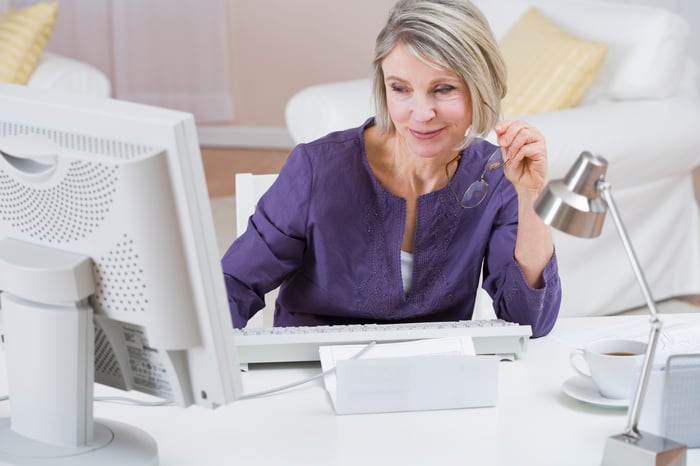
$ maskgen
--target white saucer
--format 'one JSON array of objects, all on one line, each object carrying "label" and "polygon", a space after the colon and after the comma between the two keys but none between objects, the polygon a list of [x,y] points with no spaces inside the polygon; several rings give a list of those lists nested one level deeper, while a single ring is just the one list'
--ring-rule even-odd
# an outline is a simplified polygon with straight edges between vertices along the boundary
[{"label": "white saucer", "polygon": [[630,401],[626,399],[612,399],[604,397],[600,394],[597,388],[592,381],[581,376],[577,375],[568,379],[563,383],[562,388],[565,394],[577,400],[596,405],[605,407],[620,408],[627,407]]}]

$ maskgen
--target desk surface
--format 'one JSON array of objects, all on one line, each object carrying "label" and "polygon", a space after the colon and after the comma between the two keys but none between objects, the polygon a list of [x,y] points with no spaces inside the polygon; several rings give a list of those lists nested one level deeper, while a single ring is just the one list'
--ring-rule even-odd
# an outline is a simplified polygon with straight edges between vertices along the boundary
[{"label": "desk surface", "polygon": [[[571,337],[575,331],[598,331],[646,323],[646,316],[561,319],[550,336],[531,341],[527,353],[518,361],[500,363],[498,401],[496,407],[458,410],[336,416],[321,380],[285,392],[237,402],[212,411],[196,407],[187,408],[127,406],[101,402],[95,403],[95,418],[113,419],[139,427],[152,435],[158,443],[161,466],[222,465],[302,465],[306,466],[357,465],[504,465],[546,465],[591,466],[600,464],[606,437],[623,432],[626,422],[626,410],[598,407],[572,399],[562,392],[562,383],[574,374],[568,363],[569,352],[575,345]],[[277,386],[319,372],[318,364],[257,366],[243,376],[244,390],[250,392]],[[700,466],[700,449],[688,450],[688,466]],[[673,317],[700,324],[700,314],[684,314]],[[122,393],[97,385],[95,396]],[[8,403],[0,403],[0,417],[8,416]]]}]

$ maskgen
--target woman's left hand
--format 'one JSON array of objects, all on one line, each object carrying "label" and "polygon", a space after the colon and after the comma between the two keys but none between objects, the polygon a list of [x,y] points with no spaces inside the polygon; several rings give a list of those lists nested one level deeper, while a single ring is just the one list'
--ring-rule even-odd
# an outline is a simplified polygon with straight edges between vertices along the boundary
[{"label": "woman's left hand", "polygon": [[505,120],[496,124],[495,129],[498,144],[502,147],[504,158],[508,161],[504,166],[505,176],[511,181],[518,192],[529,191],[538,194],[545,185],[547,173],[547,158],[545,140],[542,134],[537,129],[530,126],[525,122],[520,120]]}]

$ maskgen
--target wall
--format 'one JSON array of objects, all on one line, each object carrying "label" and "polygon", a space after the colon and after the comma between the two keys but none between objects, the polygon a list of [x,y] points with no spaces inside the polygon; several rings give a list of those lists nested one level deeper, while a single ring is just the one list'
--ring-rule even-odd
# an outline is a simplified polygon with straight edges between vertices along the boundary
[{"label": "wall", "polygon": [[[288,147],[292,143],[284,127],[284,107],[288,99],[297,91],[307,86],[324,82],[369,77],[374,40],[395,0],[230,0],[229,18],[231,27],[232,85],[236,118],[232,125],[215,128],[201,128],[200,137],[205,144],[213,146],[264,147]],[[696,0],[607,0],[625,3],[634,3],[671,9],[685,15],[691,26],[691,52],[700,63],[700,3]]]},{"label": "wall", "polygon": [[[285,130],[284,113],[285,104],[292,95],[303,88],[317,83],[360,78],[369,76],[374,40],[395,0],[226,0],[229,29],[230,85],[236,119],[227,125],[200,128],[200,138],[205,145],[216,146],[285,148],[291,146],[291,139]],[[607,0],[660,6],[681,12],[691,23],[691,51],[700,62],[700,3],[696,0]],[[85,23],[89,26],[95,22],[93,4],[109,5],[110,0],[70,0],[80,5],[80,14],[92,20]],[[19,4],[35,0],[12,0]],[[207,73],[206,67],[197,72]]]},{"label": "wall", "polygon": [[331,81],[369,77],[375,38],[395,0],[230,0],[230,19],[232,68],[231,72],[236,116],[235,125],[268,126],[284,126],[284,104],[296,91],[313,84]]},{"label": "wall", "polygon": [[[285,104],[294,93],[310,85],[323,82],[369,77],[375,38],[395,0],[224,0],[228,30],[226,57],[230,65],[228,76],[234,109],[233,121],[217,126],[200,128],[200,138],[206,146],[289,148],[293,144],[285,129],[284,112]],[[111,27],[122,17],[115,13],[115,6],[137,8],[138,0],[59,0],[59,17],[48,47],[50,51],[91,64],[115,79],[119,77],[114,69],[116,45],[112,43],[116,35]],[[176,16],[177,12],[199,7],[200,0],[182,0],[181,8],[158,10],[159,5],[166,6],[167,0],[149,3],[142,18],[133,21],[162,21],[161,25],[179,32],[177,25],[189,19]],[[198,74],[223,73],[214,66],[207,67],[193,59],[188,60],[189,52],[178,55],[181,62]],[[185,32],[176,37],[204,54],[213,48],[202,43],[197,44],[197,36],[187,37]],[[13,7],[22,8],[38,0],[0,0],[0,7],[9,2]],[[177,54],[177,43],[173,42],[173,50],[166,51],[168,55]],[[156,67],[155,72],[161,75],[164,70]],[[153,73],[153,69],[144,69],[143,73]]]},{"label": "wall", "polygon": [[231,86],[236,117],[232,124],[199,128],[199,138],[203,145],[213,147],[289,148],[294,144],[285,128],[284,111],[286,103],[294,93],[310,85],[326,82],[370,77],[375,38],[396,0],[229,0],[229,12],[231,59]]}]

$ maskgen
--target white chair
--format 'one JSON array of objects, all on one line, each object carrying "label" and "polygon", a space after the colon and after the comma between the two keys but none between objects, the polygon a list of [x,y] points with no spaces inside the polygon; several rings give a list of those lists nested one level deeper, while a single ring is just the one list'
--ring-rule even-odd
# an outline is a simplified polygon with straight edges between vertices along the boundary
[{"label": "white chair", "polygon": [[[237,173],[235,176],[235,197],[236,219],[236,233],[238,237],[247,229],[248,220],[254,211],[258,200],[267,190],[277,177],[277,174],[265,174]],[[266,294],[265,299],[265,307],[252,318],[249,321],[246,327],[273,327],[273,322],[275,301],[277,296],[277,289]]]}]

